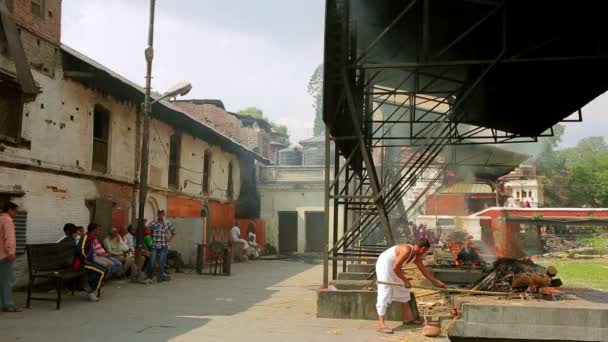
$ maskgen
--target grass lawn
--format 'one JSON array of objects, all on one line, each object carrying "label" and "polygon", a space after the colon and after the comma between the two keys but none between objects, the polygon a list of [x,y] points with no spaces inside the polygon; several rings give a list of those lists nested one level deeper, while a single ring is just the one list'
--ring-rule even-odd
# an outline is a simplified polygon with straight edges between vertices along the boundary
[{"label": "grass lawn", "polygon": [[608,290],[608,259],[592,260],[553,260],[546,259],[536,262],[546,267],[554,264],[558,271],[556,278],[560,278],[564,284],[563,287],[579,287],[590,288],[598,290]]}]

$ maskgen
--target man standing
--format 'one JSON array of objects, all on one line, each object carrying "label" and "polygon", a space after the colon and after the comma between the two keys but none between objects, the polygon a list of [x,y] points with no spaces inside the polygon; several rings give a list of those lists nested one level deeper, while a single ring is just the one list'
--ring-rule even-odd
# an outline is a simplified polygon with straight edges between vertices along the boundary
[{"label": "man standing", "polygon": [[3,208],[3,212],[0,216],[0,294],[2,301],[2,311],[7,312],[17,312],[21,311],[14,305],[12,294],[12,264],[16,258],[16,249],[15,226],[13,220],[17,214],[18,206],[14,203],[10,202],[6,202]]},{"label": "man standing", "polygon": [[[377,302],[376,306],[379,320],[379,327],[378,331],[387,334],[392,334],[393,330],[386,325],[384,318],[389,304],[394,301],[403,303],[403,325],[422,324],[413,317],[409,304],[411,284],[402,270],[403,266],[413,261],[424,276],[438,287],[445,288],[445,284],[433,276],[432,272],[427,269],[423,263],[423,257],[430,247],[429,242],[422,237],[415,246],[407,244],[394,246],[383,252],[379,257],[376,264],[376,274],[378,282],[378,289]],[[384,284],[381,282],[403,283],[403,287]]]},{"label": "man standing", "polygon": [[158,282],[167,281],[171,279],[163,273],[164,271],[166,263],[168,250],[168,245],[171,243],[175,236],[175,228],[171,222],[165,220],[165,210],[158,210],[157,215],[157,220],[150,223],[148,227],[152,234],[152,241],[153,239],[150,264],[148,266],[147,278],[151,280],[153,276],[157,257],[159,260],[159,270],[157,278]]}]

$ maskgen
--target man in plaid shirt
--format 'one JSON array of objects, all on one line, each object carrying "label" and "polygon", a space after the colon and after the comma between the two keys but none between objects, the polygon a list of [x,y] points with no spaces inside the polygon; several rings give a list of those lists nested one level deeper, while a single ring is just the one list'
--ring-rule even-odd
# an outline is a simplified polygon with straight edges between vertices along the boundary
[{"label": "man in plaid shirt", "polygon": [[157,258],[159,259],[159,263],[158,282],[167,281],[171,279],[169,277],[164,275],[164,270],[166,262],[169,245],[175,236],[175,228],[172,223],[164,219],[165,214],[165,210],[159,210],[157,214],[157,220],[150,223],[148,226],[152,234],[153,243],[152,244],[151,256],[147,271],[147,277],[150,282],[153,276]]}]

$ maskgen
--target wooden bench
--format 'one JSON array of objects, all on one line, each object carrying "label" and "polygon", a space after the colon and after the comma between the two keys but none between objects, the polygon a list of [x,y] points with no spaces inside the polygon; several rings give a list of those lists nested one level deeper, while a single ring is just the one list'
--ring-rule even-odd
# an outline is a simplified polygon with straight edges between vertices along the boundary
[{"label": "wooden bench", "polygon": [[[29,308],[31,300],[50,301],[56,301],[56,310],[60,309],[62,293],[66,281],[72,281],[72,294],[73,296],[79,279],[86,274],[83,272],[75,272],[72,267],[74,259],[75,246],[70,242],[62,243],[32,244],[26,245],[27,256],[28,260],[29,280],[27,290],[27,298],[26,307]],[[37,279],[42,279],[54,283],[56,292],[56,298],[42,297],[32,297],[32,290]]]}]

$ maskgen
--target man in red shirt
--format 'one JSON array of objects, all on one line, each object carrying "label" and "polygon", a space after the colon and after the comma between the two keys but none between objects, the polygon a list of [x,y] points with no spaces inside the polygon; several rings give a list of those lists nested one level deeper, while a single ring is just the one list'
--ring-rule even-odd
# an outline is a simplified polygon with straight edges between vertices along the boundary
[{"label": "man in red shirt", "polygon": [[0,216],[0,292],[2,308],[2,311],[7,312],[19,312],[20,310],[15,307],[12,296],[12,264],[16,258],[16,250],[15,227],[13,220],[17,214],[18,206],[14,203],[10,202],[6,202],[3,208],[3,212]]}]

